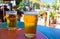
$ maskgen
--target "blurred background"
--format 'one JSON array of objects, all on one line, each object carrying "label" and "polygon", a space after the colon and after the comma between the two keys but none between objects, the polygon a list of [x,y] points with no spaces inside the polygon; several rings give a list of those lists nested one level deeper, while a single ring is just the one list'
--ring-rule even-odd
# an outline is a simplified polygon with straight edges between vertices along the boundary
[{"label": "blurred background", "polygon": [[38,23],[36,24],[43,25],[44,25],[48,27],[55,28],[59,28],[60,30],[60,0],[46,0],[48,1],[44,0],[0,0],[0,22],[6,22],[5,15],[6,15],[6,11],[17,11],[17,13],[18,19],[16,20],[21,21],[25,21],[23,19],[24,15],[24,11],[38,11]]}]

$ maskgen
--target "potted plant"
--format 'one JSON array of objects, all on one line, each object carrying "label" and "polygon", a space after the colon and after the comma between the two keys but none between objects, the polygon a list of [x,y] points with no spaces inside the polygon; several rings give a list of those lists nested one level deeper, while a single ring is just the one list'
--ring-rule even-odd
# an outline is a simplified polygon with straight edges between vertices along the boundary
[{"label": "potted plant", "polygon": [[56,24],[55,20],[56,14],[55,12],[50,12],[50,17],[52,18],[53,22],[53,24]]},{"label": "potted plant", "polygon": [[55,27],[56,21],[56,14],[57,16],[56,12],[50,12],[50,24],[49,22],[50,26],[51,27]]}]

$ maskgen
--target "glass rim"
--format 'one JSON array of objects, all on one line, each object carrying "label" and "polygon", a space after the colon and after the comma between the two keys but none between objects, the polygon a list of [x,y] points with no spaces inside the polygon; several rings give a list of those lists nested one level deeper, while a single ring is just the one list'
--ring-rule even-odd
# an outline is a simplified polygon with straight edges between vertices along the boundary
[{"label": "glass rim", "polygon": [[37,11],[24,11],[24,14],[31,15],[38,15],[39,12]]},{"label": "glass rim", "polygon": [[17,14],[17,11],[6,11],[6,14]]}]

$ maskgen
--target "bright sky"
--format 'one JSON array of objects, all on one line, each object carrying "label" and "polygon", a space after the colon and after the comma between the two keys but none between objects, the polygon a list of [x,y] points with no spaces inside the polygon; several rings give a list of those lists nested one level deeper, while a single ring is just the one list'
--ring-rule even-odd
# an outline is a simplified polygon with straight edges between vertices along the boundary
[{"label": "bright sky", "polygon": [[55,0],[41,0],[51,5],[54,1]]}]

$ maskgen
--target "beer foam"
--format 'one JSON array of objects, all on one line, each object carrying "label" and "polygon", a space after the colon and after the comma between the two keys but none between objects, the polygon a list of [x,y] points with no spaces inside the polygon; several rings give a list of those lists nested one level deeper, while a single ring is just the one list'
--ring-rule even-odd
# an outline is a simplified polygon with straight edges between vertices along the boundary
[{"label": "beer foam", "polygon": [[24,14],[33,15],[38,15],[39,12],[35,11],[25,11]]},{"label": "beer foam", "polygon": [[6,11],[6,14],[17,14],[17,11]]}]

